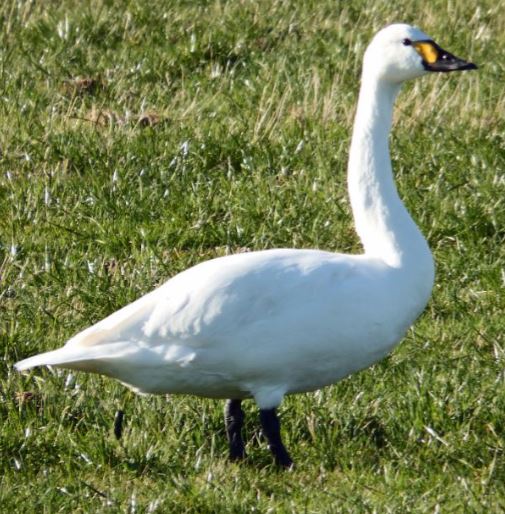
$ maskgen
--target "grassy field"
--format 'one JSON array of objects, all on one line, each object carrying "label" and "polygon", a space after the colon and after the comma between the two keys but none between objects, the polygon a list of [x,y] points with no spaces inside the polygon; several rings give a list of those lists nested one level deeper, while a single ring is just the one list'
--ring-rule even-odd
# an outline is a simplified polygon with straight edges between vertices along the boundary
[{"label": "grassy field", "polygon": [[[504,89],[505,1],[468,2],[358,1],[235,1],[4,1],[0,7],[0,393],[0,503],[2,512],[169,512],[174,513],[501,512],[505,511],[505,320],[505,98]],[[386,361],[320,392],[288,398],[281,409],[284,439],[298,466],[292,473],[278,472],[259,433],[256,406],[247,403],[247,462],[229,466],[220,402],[187,397],[138,397],[108,378],[43,369],[24,376],[11,367],[19,359],[62,345],[70,336],[140,296],[179,271],[208,258],[250,248],[299,247],[359,252],[346,193],[346,161],[363,51],[374,32],[394,20],[417,24],[452,52],[482,65],[477,73],[430,76],[405,86],[396,110],[392,157],[401,196],[428,239],[438,264],[436,284],[430,306],[394,353]],[[113,421],[116,410],[125,410],[125,430],[120,442],[113,438]]]}]

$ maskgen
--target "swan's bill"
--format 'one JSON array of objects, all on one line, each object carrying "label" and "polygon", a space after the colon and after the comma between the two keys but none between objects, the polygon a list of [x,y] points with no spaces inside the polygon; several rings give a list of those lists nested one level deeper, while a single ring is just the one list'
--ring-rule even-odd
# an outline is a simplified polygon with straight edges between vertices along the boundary
[{"label": "swan's bill", "polygon": [[433,41],[428,40],[410,42],[412,45],[422,58],[424,67],[427,71],[440,72],[460,71],[465,70],[477,69],[477,66],[473,63],[463,60],[444,50]]}]

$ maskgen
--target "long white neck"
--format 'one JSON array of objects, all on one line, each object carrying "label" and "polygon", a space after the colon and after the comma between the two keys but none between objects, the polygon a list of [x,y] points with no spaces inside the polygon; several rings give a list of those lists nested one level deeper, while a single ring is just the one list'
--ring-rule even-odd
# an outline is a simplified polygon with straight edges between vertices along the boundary
[{"label": "long white neck", "polygon": [[376,257],[395,268],[420,268],[427,279],[433,280],[433,260],[426,241],[407,211],[399,197],[394,183],[389,152],[388,138],[392,122],[393,104],[401,86],[380,79],[365,70],[363,74],[351,146],[348,169],[348,184],[351,203],[356,229],[364,247],[365,255]]}]

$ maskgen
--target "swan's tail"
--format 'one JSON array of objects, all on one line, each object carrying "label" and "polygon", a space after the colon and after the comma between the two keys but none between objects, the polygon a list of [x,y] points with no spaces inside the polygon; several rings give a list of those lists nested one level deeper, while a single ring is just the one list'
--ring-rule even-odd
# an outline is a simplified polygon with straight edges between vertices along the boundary
[{"label": "swan's tail", "polygon": [[61,349],[39,354],[17,362],[14,366],[17,371],[24,371],[38,366],[49,365],[53,366],[67,362],[68,356],[62,356]]},{"label": "swan's tail", "polygon": [[125,342],[116,342],[93,347],[71,346],[67,345],[55,350],[39,354],[17,362],[14,366],[18,371],[24,371],[39,366],[52,366],[70,369],[94,372],[101,372],[101,367],[100,362],[104,362],[116,359],[120,357],[124,357],[132,351]]}]

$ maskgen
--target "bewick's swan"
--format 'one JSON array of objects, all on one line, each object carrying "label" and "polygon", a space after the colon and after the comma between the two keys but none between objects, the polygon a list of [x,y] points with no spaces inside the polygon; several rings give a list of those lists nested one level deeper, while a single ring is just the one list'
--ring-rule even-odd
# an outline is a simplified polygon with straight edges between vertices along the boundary
[{"label": "bewick's swan", "polygon": [[429,73],[476,69],[475,65],[458,58],[443,50],[429,37],[417,28],[403,24],[393,24],[377,33],[365,52],[360,91],[348,166],[348,187],[356,229],[364,247],[362,255],[347,255],[315,250],[277,249],[233,255],[206,261],[175,276],[155,290],[73,337],[62,348],[22,360],[15,365],[19,371],[42,365],[99,373],[117,379],[138,392],[159,394],[180,393],[227,399],[225,417],[231,459],[244,458],[245,452],[241,431],[243,420],[241,400],[253,397],[259,406],[262,428],[277,463],[290,468],[292,461],[282,442],[276,410],[285,395],[315,390],[331,384],[382,359],[396,346],[429,301],[434,278],[434,264],[427,243],[398,196],[393,180],[388,144],[394,102],[403,82]]}]

